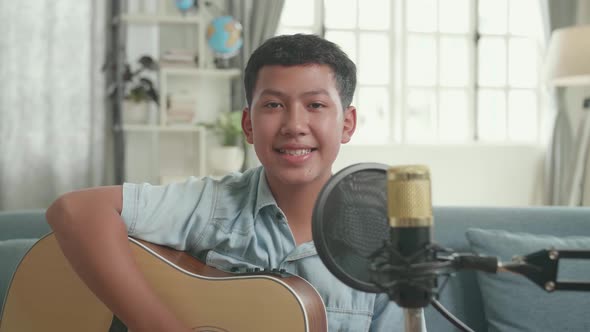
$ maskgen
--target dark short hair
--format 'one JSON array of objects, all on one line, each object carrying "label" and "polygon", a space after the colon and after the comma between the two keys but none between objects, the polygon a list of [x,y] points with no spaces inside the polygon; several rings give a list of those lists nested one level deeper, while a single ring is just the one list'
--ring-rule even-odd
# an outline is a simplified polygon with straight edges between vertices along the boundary
[{"label": "dark short hair", "polygon": [[294,35],[284,35],[273,37],[267,40],[252,53],[245,69],[244,78],[244,85],[248,107],[252,104],[253,93],[257,80],[259,71],[262,67],[272,65],[293,66],[311,64],[329,65],[334,73],[336,85],[338,90],[343,108],[350,106],[356,86],[356,66],[339,46],[334,43],[315,35],[307,34],[296,34]]}]

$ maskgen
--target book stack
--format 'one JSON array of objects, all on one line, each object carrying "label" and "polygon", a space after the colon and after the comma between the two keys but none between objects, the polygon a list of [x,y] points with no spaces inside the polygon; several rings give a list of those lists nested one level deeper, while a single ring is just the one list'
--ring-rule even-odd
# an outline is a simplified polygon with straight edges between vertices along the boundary
[{"label": "book stack", "polygon": [[197,101],[194,95],[184,92],[177,93],[173,93],[169,94],[168,98],[167,119],[167,124],[171,125],[178,124],[185,124],[190,125],[195,124],[196,118],[196,105]]},{"label": "book stack", "polygon": [[181,49],[173,49],[165,51],[161,56],[160,63],[162,66],[183,67],[191,66],[196,66],[198,62],[198,57],[194,51],[187,50]]}]

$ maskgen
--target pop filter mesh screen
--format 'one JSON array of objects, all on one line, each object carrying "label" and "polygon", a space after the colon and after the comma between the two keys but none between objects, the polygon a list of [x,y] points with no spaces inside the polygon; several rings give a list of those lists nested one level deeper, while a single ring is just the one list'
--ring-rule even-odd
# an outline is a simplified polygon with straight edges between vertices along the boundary
[{"label": "pop filter mesh screen", "polygon": [[371,281],[369,272],[370,256],[383,246],[384,242],[389,239],[389,228],[387,209],[387,165],[370,163],[354,165],[344,169],[332,177],[320,194],[316,203],[313,216],[313,238],[320,257],[329,270],[339,279],[354,288],[370,292],[380,292],[379,288]]}]

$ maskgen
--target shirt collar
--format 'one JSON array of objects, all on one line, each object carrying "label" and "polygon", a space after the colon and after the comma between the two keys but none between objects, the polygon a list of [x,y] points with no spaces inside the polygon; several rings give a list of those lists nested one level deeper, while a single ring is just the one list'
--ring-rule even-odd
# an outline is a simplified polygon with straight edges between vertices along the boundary
[{"label": "shirt collar", "polygon": [[257,193],[256,204],[254,214],[254,218],[256,218],[260,210],[266,206],[273,205],[277,206],[277,204],[267,182],[264,169],[261,165],[259,175]]}]

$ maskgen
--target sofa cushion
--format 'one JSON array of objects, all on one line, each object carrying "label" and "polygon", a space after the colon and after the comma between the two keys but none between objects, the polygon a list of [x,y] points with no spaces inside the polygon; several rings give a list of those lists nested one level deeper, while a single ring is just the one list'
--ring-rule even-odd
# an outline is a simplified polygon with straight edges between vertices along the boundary
[{"label": "sofa cushion", "polygon": [[[493,274],[478,272],[477,277],[480,285],[489,331],[590,331],[590,318],[587,314],[590,306],[590,293],[585,292],[559,291],[548,293],[523,276],[510,273],[503,273]],[[574,236],[561,238],[548,235],[537,235],[525,233],[512,233],[501,230],[489,230],[470,228],[465,234],[474,252],[485,255],[498,256],[503,262],[510,261],[514,255],[526,255],[544,249],[552,247],[559,249],[590,249],[590,237]],[[589,264],[567,264],[567,275],[570,280],[584,281],[590,278]],[[563,281],[560,270],[558,281]],[[565,261],[560,261],[565,266]]]},{"label": "sofa cushion", "polygon": [[11,239],[36,238],[40,238],[51,231],[50,227],[46,221],[44,210],[16,210],[12,211],[0,211],[0,241]]},{"label": "sofa cushion", "polygon": [[2,312],[2,308],[6,294],[7,294],[9,284],[16,269],[21,260],[28,251],[38,239],[10,239],[0,241],[0,312]]}]

